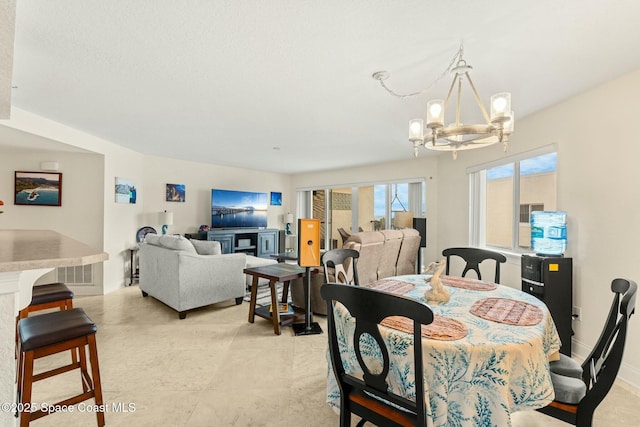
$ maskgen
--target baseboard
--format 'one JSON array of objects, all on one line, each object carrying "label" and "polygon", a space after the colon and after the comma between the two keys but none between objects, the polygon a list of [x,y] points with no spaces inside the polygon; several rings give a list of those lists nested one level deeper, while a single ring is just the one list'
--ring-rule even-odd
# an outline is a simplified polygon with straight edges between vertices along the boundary
[{"label": "baseboard", "polygon": [[[629,390],[640,397],[640,370],[624,362],[624,355],[617,378],[618,379],[623,381]],[[574,357],[578,360],[583,361],[588,355],[592,348],[574,339],[572,341],[572,357]]]}]

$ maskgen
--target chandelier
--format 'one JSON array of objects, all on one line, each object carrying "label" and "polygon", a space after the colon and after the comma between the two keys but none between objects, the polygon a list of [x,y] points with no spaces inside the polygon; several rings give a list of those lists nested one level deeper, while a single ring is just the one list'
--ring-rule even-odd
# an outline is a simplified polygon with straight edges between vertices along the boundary
[{"label": "chandelier", "polygon": [[[388,88],[384,82],[391,75],[386,71],[375,72],[372,77],[378,81],[384,89],[396,97],[403,98],[421,95],[432,87],[442,78],[449,73],[453,74],[453,80],[445,99],[432,99],[427,102],[426,127],[424,119],[412,119],[409,123],[409,141],[413,144],[414,154],[417,157],[420,146],[437,151],[451,151],[455,160],[458,151],[485,147],[499,142],[503,144],[506,152],[509,136],[514,130],[514,114],[511,108],[511,94],[506,92],[494,94],[490,99],[490,116],[483,104],[470,76],[471,67],[463,58],[463,46],[461,45],[458,51],[449,64],[447,68],[428,88],[421,91],[405,95],[398,94]],[[462,85],[464,80],[468,82],[474,96],[475,101],[486,122],[478,124],[463,123],[461,116]],[[455,121],[445,126],[445,113],[455,90],[456,92]]]}]

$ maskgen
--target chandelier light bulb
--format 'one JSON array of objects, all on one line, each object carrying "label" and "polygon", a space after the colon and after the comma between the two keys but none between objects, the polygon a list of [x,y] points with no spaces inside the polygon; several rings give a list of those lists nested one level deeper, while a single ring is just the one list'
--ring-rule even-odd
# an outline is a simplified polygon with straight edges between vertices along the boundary
[{"label": "chandelier light bulb", "polygon": [[421,141],[423,138],[423,129],[424,123],[422,119],[412,119],[409,123],[409,140],[413,142],[414,141]]},{"label": "chandelier light bulb", "polygon": [[510,119],[511,105],[511,98],[510,93],[497,93],[491,97],[491,123],[500,123],[508,121]]},{"label": "chandelier light bulb", "polygon": [[444,100],[438,99],[428,101],[427,106],[427,126],[430,128],[436,128],[444,126]]}]

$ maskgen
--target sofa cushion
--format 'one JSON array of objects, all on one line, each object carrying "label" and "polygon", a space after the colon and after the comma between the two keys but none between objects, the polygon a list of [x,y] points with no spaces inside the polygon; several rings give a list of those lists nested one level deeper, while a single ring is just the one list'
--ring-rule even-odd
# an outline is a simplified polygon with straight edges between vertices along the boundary
[{"label": "sofa cushion", "polygon": [[197,240],[191,239],[189,240],[193,246],[198,254],[203,255],[221,255],[222,253],[221,246],[220,242],[216,241]]},{"label": "sofa cushion", "polygon": [[160,239],[161,235],[154,234],[148,233],[150,234],[145,235],[142,242],[147,243],[156,246],[161,246]]},{"label": "sofa cushion", "polygon": [[378,266],[378,274],[377,278],[380,279],[396,275],[398,258],[403,237],[403,233],[399,230],[388,229],[379,231],[384,235],[384,242]]},{"label": "sofa cushion", "polygon": [[182,236],[162,235],[160,236],[154,236],[149,239],[145,236],[145,242],[156,246],[160,246],[168,249],[179,250],[192,254],[197,254],[196,250],[191,242],[187,239]]}]

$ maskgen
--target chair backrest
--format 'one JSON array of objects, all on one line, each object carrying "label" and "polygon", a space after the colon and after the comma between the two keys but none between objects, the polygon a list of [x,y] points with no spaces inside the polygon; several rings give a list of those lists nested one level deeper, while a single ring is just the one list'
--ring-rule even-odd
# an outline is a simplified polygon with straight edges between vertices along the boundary
[{"label": "chair backrest", "polygon": [[365,231],[366,232],[356,233],[351,235],[344,246],[344,248],[357,250],[360,254],[358,262],[359,269],[358,273],[360,285],[365,285],[374,282],[378,279],[378,268],[382,254],[382,250],[384,243],[384,236],[381,232]]},{"label": "chair backrest", "polygon": [[606,395],[612,386],[619,370],[624,351],[629,318],[634,314],[637,289],[637,284],[629,280],[619,278],[612,280],[611,287],[614,297],[604,328],[594,348],[582,365],[583,371],[583,379],[587,387],[587,393],[578,406],[578,426],[581,420],[591,419],[596,408]]},{"label": "chair backrest", "polygon": [[393,230],[384,230],[380,231],[384,236],[384,244],[383,244],[381,257],[378,266],[378,279],[394,276],[397,274],[397,267],[398,259],[402,243],[403,235],[400,230]]},{"label": "chair backrest", "polygon": [[345,230],[346,229],[340,227],[340,228],[337,229],[342,239],[343,246],[344,244],[349,237],[350,235],[350,233]]},{"label": "chair backrest", "polygon": [[398,258],[396,274],[398,275],[415,274],[417,270],[416,265],[418,262],[421,238],[420,234],[416,229],[406,228],[400,230],[403,235],[402,244]]},{"label": "chair backrest", "polygon": [[[421,325],[430,324],[433,320],[433,313],[429,307],[419,301],[369,288],[335,284],[324,284],[321,288],[321,294],[327,305],[327,318],[330,354],[333,368],[341,393],[341,411],[349,410],[379,425],[385,425],[384,420],[376,417],[368,412],[359,413],[358,408],[349,401],[349,396],[364,392],[371,394],[400,406],[414,414],[417,426],[426,425],[426,412],[424,396],[424,379],[421,338]],[[390,356],[378,326],[382,320],[390,316],[402,316],[413,320],[413,327],[415,387],[415,401],[388,391],[387,379],[390,366]],[[333,308],[333,301],[341,303],[349,312],[355,323],[355,331],[353,339],[355,355],[364,374],[362,379],[345,371],[340,352]],[[382,359],[382,371],[375,373],[371,371],[362,356],[374,346],[371,337],[377,343]],[[375,371],[380,371],[377,363]]]},{"label": "chair backrest", "polygon": [[495,261],[496,267],[493,281],[496,283],[500,283],[500,264],[506,262],[506,256],[500,253],[484,249],[469,247],[456,247],[443,250],[442,255],[446,257],[446,267],[445,274],[449,276],[450,268],[450,260],[451,256],[457,256],[462,258],[466,261],[466,265],[460,277],[464,277],[469,270],[473,270],[476,272],[478,279],[482,279],[479,265],[482,261],[490,259]]},{"label": "chair backrest", "polygon": [[352,249],[334,249],[324,253],[321,258],[321,262],[324,267],[325,278],[326,282],[359,285],[357,270],[357,261],[359,257],[359,251]]},{"label": "chair backrest", "polygon": [[614,297],[602,332],[592,351],[582,364],[582,385],[575,377],[564,378],[558,374],[559,385],[554,383],[554,388],[558,386],[572,391],[581,389],[584,395],[576,405],[555,400],[545,407],[537,409],[538,411],[577,426],[591,426],[594,412],[610,390],[615,380],[621,364],[627,334],[629,317],[634,314],[637,289],[637,284],[632,281],[618,278],[612,281],[611,286]]}]

